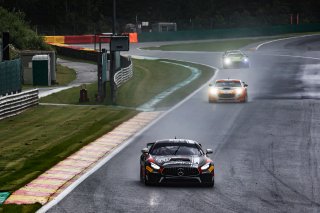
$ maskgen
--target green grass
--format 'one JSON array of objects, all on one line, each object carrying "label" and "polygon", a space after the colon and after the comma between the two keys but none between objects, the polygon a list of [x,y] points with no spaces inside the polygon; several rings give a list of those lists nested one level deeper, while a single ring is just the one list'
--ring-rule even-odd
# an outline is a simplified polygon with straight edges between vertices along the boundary
[{"label": "green grass", "polygon": [[268,40],[270,40],[271,39],[261,38],[251,38],[249,39],[224,40],[218,41],[219,40],[213,41],[201,42],[187,43],[183,43],[168,45],[163,45],[159,47],[149,47],[143,49],[153,50],[174,51],[224,51],[234,49],[238,49],[245,46],[250,44]]},{"label": "green grass", "polygon": [[[117,94],[117,105],[128,107],[137,107],[145,103],[161,92],[185,80],[191,75],[191,71],[184,67],[172,64],[164,63],[162,61],[167,61],[191,66],[202,70],[202,75],[197,79],[162,101],[159,105],[159,107],[168,107],[172,106],[181,100],[193,91],[209,80],[214,73],[213,69],[206,66],[195,64],[170,60],[141,60],[133,59],[134,69],[134,76],[119,88]],[[59,92],[43,98],[40,101],[44,103],[76,104],[79,104],[80,87],[76,87],[71,89]],[[83,104],[90,104],[88,105],[96,104],[100,104],[95,101],[95,94],[97,94],[97,83],[86,85],[86,87],[90,101]],[[109,81],[107,84],[107,99],[102,104],[110,105],[110,92]]]},{"label": "green grass", "polygon": [[118,98],[117,104],[124,106],[136,107],[143,104],[151,99],[158,94],[162,92],[166,89],[171,87],[179,83],[184,80],[190,76],[191,72],[190,70],[180,66],[166,63],[162,63],[166,60],[133,60],[134,66],[134,74],[133,78],[119,88],[117,99]]},{"label": "green grass", "polygon": [[[56,80],[57,86],[63,86],[67,85],[72,82],[72,81],[76,79],[76,74],[75,70],[59,64],[57,64]],[[22,90],[26,90],[34,88],[39,88],[39,86],[27,85],[22,85]],[[48,87],[46,86],[40,86],[43,87]],[[54,84],[53,86],[55,86]]]},{"label": "green grass", "polygon": [[7,191],[11,192],[19,188],[32,180],[57,163],[87,144],[98,138],[114,128],[118,125],[135,115],[136,111],[125,109],[116,109],[108,107],[90,106],[81,106],[77,107],[71,106],[60,107],[50,106],[39,106],[29,109],[25,112],[17,116],[0,121],[0,128],[1,132],[0,137],[0,191]]},{"label": "green grass", "polygon": [[200,86],[204,84],[213,76],[214,72],[213,68],[207,66],[196,64],[185,62],[178,62],[178,63],[199,69],[201,71],[201,75],[191,83],[176,91],[172,94],[156,105],[156,108],[160,108],[169,107],[174,105],[182,100],[194,91],[198,89]]},{"label": "green grass", "polygon": [[28,205],[6,205],[0,206],[0,213],[16,213],[20,212],[25,213],[33,213],[37,211],[38,209],[42,207],[42,205],[38,203],[34,204]]},{"label": "green grass", "polygon": [[281,38],[292,37],[296,36],[305,35],[319,34],[319,32],[306,32],[304,33],[295,33],[279,35],[279,36],[264,37],[237,39],[232,39],[209,41],[202,42],[182,43],[168,45],[164,45],[157,47],[146,47],[141,49],[153,50],[174,51],[213,51],[211,52],[219,51],[223,51],[237,49],[242,48],[248,45],[255,43],[271,40]]},{"label": "green grass", "polygon": [[76,79],[76,74],[75,70],[59,64],[57,64],[57,67],[56,80],[59,86],[61,86],[68,85],[68,84]]},{"label": "green grass", "polygon": [[[80,87],[76,87],[56,93],[53,94],[42,98],[40,100],[41,103],[49,103],[68,104],[73,104],[80,105],[79,101],[80,95],[80,89],[82,89],[81,85]],[[102,104],[107,105],[111,105],[111,102],[109,97],[110,93],[110,89],[109,82],[107,82],[107,94],[108,96],[103,103],[96,102],[97,87],[97,83],[88,84],[84,85],[87,91],[89,102],[82,103],[85,105],[98,105]]]}]

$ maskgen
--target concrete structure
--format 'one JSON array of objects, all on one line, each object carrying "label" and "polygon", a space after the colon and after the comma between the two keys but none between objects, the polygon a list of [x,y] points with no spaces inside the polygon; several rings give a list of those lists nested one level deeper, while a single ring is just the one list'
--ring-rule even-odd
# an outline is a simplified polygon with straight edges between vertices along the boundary
[{"label": "concrete structure", "polygon": [[20,54],[21,59],[22,63],[23,75],[23,83],[26,84],[33,84],[32,65],[32,57],[36,55],[45,55],[43,54],[49,55],[50,59],[50,63],[51,79],[52,82],[56,82],[56,56],[55,51],[38,51],[28,50],[26,51],[21,51]]}]

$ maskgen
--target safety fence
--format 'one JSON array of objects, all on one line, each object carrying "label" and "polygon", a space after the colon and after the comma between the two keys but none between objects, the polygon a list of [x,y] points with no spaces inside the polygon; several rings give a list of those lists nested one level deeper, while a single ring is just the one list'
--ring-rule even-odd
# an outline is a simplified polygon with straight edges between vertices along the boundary
[{"label": "safety fence", "polygon": [[114,76],[114,81],[116,85],[118,88],[124,83],[130,79],[133,75],[133,66],[131,60],[129,61],[131,62],[130,65],[127,67],[123,68],[116,72],[116,74]]},{"label": "safety fence", "polygon": [[22,112],[26,109],[33,106],[38,104],[39,103],[39,99],[38,94],[39,94],[38,89],[35,89],[23,92],[17,94],[9,95],[2,97],[0,97],[0,120],[8,117],[16,115]]},{"label": "safety fence", "polygon": [[19,59],[15,59],[17,60],[12,60],[8,61],[0,62],[0,96],[8,95],[9,94],[16,93],[21,91],[21,60]]}]

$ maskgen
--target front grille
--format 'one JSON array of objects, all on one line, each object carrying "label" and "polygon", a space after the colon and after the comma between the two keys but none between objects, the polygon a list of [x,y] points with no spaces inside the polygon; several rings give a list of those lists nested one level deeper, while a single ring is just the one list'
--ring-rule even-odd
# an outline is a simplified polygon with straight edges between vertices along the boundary
[{"label": "front grille", "polygon": [[170,167],[168,168],[164,168],[162,172],[163,175],[172,176],[182,176],[180,177],[191,176],[198,175],[199,173],[198,168],[190,167]]},{"label": "front grille", "polygon": [[219,94],[219,98],[234,98],[235,96],[235,94]]}]

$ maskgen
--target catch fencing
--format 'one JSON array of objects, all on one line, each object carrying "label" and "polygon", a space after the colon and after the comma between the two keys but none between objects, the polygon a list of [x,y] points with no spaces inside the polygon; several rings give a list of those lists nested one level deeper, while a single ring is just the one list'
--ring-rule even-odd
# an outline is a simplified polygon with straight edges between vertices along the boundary
[{"label": "catch fencing", "polygon": [[0,96],[8,95],[9,94],[16,93],[21,91],[21,60],[19,59],[15,59],[17,60],[12,60],[8,61],[0,62]]},{"label": "catch fencing", "polygon": [[38,93],[39,95],[38,89],[34,89],[28,91],[22,92],[17,94],[9,95],[2,97],[0,97],[0,120],[1,120],[8,117],[16,115],[22,112],[26,109],[33,106],[38,104],[39,102],[39,98]]}]

